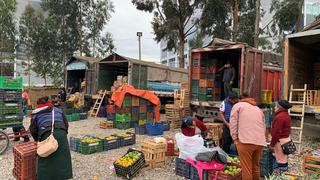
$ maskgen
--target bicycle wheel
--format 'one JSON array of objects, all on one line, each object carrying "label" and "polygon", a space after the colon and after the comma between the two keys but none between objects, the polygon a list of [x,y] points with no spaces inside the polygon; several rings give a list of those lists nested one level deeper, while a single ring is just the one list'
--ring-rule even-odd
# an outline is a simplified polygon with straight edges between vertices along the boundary
[{"label": "bicycle wheel", "polygon": [[9,137],[5,131],[1,130],[0,131],[0,155],[4,153],[7,149],[9,146]]}]

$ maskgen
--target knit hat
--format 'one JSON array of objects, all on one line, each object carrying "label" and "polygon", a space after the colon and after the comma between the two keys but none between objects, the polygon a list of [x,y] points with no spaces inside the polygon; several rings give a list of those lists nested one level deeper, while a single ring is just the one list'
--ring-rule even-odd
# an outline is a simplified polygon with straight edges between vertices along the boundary
[{"label": "knit hat", "polygon": [[183,120],[183,124],[184,123],[188,126],[192,126],[193,124],[193,122],[194,118],[190,116],[183,118],[182,122]]},{"label": "knit hat", "polygon": [[238,98],[237,94],[234,92],[230,92],[228,96],[228,99],[234,99]]},{"label": "knit hat", "polygon": [[279,100],[278,103],[278,105],[284,109],[289,109],[293,106],[287,101],[285,100]]}]

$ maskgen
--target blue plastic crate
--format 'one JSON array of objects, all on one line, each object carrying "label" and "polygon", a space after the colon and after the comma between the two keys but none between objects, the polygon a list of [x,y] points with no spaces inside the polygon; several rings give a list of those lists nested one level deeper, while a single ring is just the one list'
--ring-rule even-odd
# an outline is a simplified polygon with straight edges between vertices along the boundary
[{"label": "blue plastic crate", "polygon": [[199,86],[199,80],[192,80],[192,86],[197,87]]},{"label": "blue plastic crate", "polygon": [[155,111],[155,110],[154,106],[147,106],[147,112],[151,113]]},{"label": "blue plastic crate", "polygon": [[135,128],[135,127],[139,126],[139,125],[138,121],[130,121],[130,126],[131,128]]},{"label": "blue plastic crate", "polygon": [[146,134],[147,134],[152,136],[163,135],[164,128],[162,123],[157,123],[153,125],[151,123],[147,123],[146,126]]},{"label": "blue plastic crate", "polygon": [[111,113],[113,114],[110,113],[107,113],[107,120],[112,121],[116,120],[115,119],[115,114]]},{"label": "blue plastic crate", "polygon": [[142,125],[135,127],[135,133],[140,135],[144,135],[146,131],[146,126],[145,125]]},{"label": "blue plastic crate", "polygon": [[131,109],[131,113],[134,114],[139,114],[140,108],[139,106],[132,106]]},{"label": "blue plastic crate", "polygon": [[176,175],[187,178],[188,180],[190,177],[190,170],[191,166],[190,164],[186,162],[186,160],[176,157],[178,158],[175,159],[176,165],[175,171]]},{"label": "blue plastic crate", "polygon": [[260,177],[269,177],[273,172],[274,160],[274,156],[272,154],[271,150],[267,147],[266,146],[263,150],[263,151],[260,162]]},{"label": "blue plastic crate", "polygon": [[116,149],[120,147],[120,139],[118,138],[119,139],[108,140],[104,139],[103,142],[103,150],[105,151],[113,149]]},{"label": "blue plastic crate", "polygon": [[170,126],[169,122],[165,122],[163,121],[161,122],[163,125],[163,130],[165,131],[169,131],[170,130]]},{"label": "blue plastic crate", "polygon": [[75,152],[77,152],[77,145],[80,140],[79,138],[75,137],[70,137],[69,140],[70,145],[70,149]]}]

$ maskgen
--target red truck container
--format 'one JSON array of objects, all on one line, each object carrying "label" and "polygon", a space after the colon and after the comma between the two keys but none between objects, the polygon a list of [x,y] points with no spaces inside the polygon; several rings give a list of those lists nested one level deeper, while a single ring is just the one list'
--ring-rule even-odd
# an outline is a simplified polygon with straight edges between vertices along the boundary
[{"label": "red truck container", "polygon": [[263,75],[262,86],[262,90],[271,90],[272,92],[272,99],[275,101],[279,100],[281,97],[282,93],[282,69],[277,67],[273,67],[271,68],[268,66],[264,66],[263,69]]},{"label": "red truck container", "polygon": [[[191,51],[191,59],[189,71],[189,88],[191,97],[191,107],[197,107],[191,109],[197,110],[197,113],[203,114],[204,113],[209,115],[216,116],[222,100],[225,98],[223,90],[222,75],[219,69],[229,60],[236,70],[236,79],[233,86],[233,90],[239,93],[247,92],[252,97],[256,99],[258,103],[260,103],[261,97],[263,66],[263,52],[251,47],[243,43],[236,43],[215,38],[210,45],[204,48],[195,49]],[[202,79],[214,80],[214,87],[200,88],[199,83]],[[194,70],[198,68],[198,72]]]}]

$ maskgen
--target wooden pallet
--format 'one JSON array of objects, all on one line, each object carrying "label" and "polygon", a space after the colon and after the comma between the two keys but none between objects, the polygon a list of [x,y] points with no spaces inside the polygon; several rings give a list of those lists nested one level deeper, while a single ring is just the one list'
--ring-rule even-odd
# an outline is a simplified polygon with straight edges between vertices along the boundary
[{"label": "wooden pallet", "polygon": [[308,90],[307,93],[307,105],[312,106],[316,106],[320,105],[320,91],[318,90]]},{"label": "wooden pallet", "polygon": [[111,121],[104,120],[100,122],[100,128],[105,129],[112,129],[113,127],[113,122]]},{"label": "wooden pallet", "polygon": [[[312,156],[313,155],[309,152],[305,154],[304,153],[303,169],[304,172],[307,173],[315,173],[320,171],[320,165],[317,164],[320,164],[320,157]],[[315,170],[308,169],[308,167],[313,169]],[[316,170],[318,171],[315,171]]]}]

